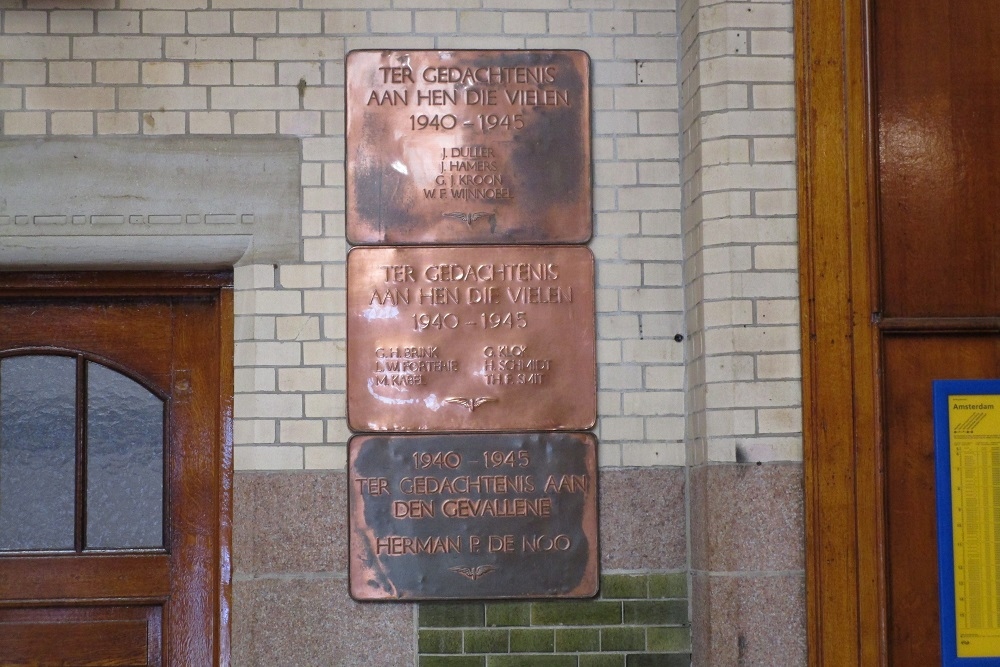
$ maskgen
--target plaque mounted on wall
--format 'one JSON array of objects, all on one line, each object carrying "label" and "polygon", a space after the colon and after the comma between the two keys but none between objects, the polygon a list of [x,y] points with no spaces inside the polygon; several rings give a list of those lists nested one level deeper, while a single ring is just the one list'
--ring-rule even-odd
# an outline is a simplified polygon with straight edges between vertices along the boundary
[{"label": "plaque mounted on wall", "polygon": [[353,437],[349,444],[350,592],[356,600],[478,599],[544,597],[591,597],[597,593],[599,564],[598,543],[596,440],[590,433],[537,433],[531,434],[415,435],[373,435]]},{"label": "plaque mounted on wall", "polygon": [[347,239],[353,244],[440,244],[587,243],[592,233],[590,58],[580,50],[485,51],[352,51],[346,58],[346,141]]},{"label": "plaque mounted on wall", "polygon": [[586,246],[467,246],[463,247],[356,247],[349,252],[347,266],[347,412],[352,430],[404,432],[589,430],[596,421],[596,355],[594,257]]}]

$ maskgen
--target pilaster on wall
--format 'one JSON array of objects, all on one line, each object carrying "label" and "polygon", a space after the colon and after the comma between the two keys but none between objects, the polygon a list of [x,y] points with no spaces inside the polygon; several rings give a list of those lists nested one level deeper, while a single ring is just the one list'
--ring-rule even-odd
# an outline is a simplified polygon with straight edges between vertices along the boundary
[{"label": "pilaster on wall", "polygon": [[709,0],[684,0],[678,14],[682,55],[680,63],[683,221],[687,325],[689,334],[688,411],[689,463],[782,461],[801,460],[800,358],[798,352],[798,292],[796,268],[794,94],[790,2],[721,2]]},{"label": "pilaster on wall", "polygon": [[683,0],[679,6],[682,182],[685,306],[688,335],[687,418],[693,657],[696,665],[762,664],[795,666],[806,662],[802,519],[801,407],[795,209],[795,164],[792,11],[791,2],[736,2],[713,0]]}]

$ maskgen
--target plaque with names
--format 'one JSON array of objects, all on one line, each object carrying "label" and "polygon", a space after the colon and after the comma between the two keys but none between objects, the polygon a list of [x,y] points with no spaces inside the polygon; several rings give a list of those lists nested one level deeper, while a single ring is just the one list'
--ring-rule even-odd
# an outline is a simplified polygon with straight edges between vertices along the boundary
[{"label": "plaque with names", "polygon": [[591,597],[597,593],[599,564],[598,543],[596,439],[590,433],[535,433],[529,434],[415,435],[370,435],[353,437],[349,444],[350,593],[356,600],[402,600],[558,597]]},{"label": "plaque with names", "polygon": [[509,246],[411,247],[356,247],[349,252],[347,264],[347,413],[351,429],[366,432],[522,431],[587,430],[596,422],[596,355],[594,257],[585,246]]},{"label": "plaque with names", "polygon": [[583,51],[559,50],[481,51],[352,51],[346,58],[346,145],[347,239],[353,244],[443,244],[586,243],[592,235],[592,198],[589,57]]}]

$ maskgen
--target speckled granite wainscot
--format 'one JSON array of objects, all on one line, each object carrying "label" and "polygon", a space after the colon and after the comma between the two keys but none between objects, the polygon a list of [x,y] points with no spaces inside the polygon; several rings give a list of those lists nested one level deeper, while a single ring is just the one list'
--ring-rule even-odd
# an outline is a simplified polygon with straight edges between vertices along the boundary
[{"label": "speckled granite wainscot", "polygon": [[693,576],[691,594],[693,602],[692,635],[693,665],[701,667],[729,666],[750,667],[800,667],[807,664],[805,616],[805,588],[803,575],[722,576],[696,572]]},{"label": "speckled granite wainscot", "polygon": [[684,505],[684,470],[679,468],[603,469],[599,473],[600,496],[600,532],[602,567],[609,570],[670,570],[686,568],[686,528]]},{"label": "speckled granite wainscot", "polygon": [[237,473],[234,489],[234,506],[240,509],[235,513],[234,534],[235,571],[240,574],[256,575],[270,573],[345,573],[347,569],[347,478],[344,472],[323,471],[319,472]]},{"label": "speckled granite wainscot", "polygon": [[767,464],[717,464],[694,467],[690,472],[691,496],[692,627],[693,659],[694,665],[728,665],[782,667],[806,664],[802,465],[793,463]]},{"label": "speckled granite wainscot", "polygon": [[347,502],[346,473],[325,471],[284,473],[237,473],[234,488],[234,537],[233,664],[242,667],[270,667],[280,665],[328,667],[371,666],[375,654],[383,665],[410,665],[413,659],[413,605],[366,605],[353,602],[347,592]]},{"label": "speckled granite wainscot", "polygon": [[359,604],[348,598],[346,580],[328,578],[310,579],[307,574],[239,581],[234,587],[233,664],[239,667],[274,667],[280,665],[299,667],[338,667],[409,666],[413,659],[413,607],[408,604]]}]

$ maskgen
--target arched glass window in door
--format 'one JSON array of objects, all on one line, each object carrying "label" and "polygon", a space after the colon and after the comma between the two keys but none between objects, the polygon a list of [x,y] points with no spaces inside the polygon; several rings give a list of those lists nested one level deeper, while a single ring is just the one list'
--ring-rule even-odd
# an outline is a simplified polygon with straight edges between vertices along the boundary
[{"label": "arched glass window in door", "polygon": [[163,549],[164,541],[164,484],[165,400],[123,373],[79,355],[29,354],[0,358],[0,551],[61,551],[78,552],[131,549]]}]

